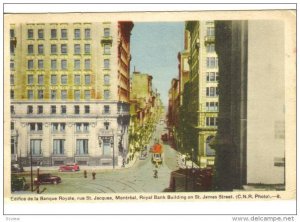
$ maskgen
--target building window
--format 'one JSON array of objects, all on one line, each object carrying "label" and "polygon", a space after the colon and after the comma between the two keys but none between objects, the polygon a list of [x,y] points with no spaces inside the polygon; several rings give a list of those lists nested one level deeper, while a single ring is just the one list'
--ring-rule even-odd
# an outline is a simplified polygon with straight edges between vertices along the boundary
[{"label": "building window", "polygon": [[10,85],[14,85],[14,75],[12,73],[10,76]]},{"label": "building window", "polygon": [[104,90],[104,99],[109,99],[110,97],[110,91],[108,90]]},{"label": "building window", "polygon": [[27,114],[33,114],[33,106],[32,105],[28,105],[27,108]]},{"label": "building window", "polygon": [[110,112],[110,106],[106,105],[104,107],[104,114],[109,114]]},{"label": "building window", "polygon": [[38,107],[37,112],[39,114],[43,114],[43,106],[38,106],[37,109]]},{"label": "building window", "polygon": [[88,71],[91,67],[90,63],[90,59],[85,59],[84,63],[86,71],[87,69]]},{"label": "building window", "polygon": [[80,54],[81,49],[80,44],[75,44],[74,47],[74,54]]},{"label": "building window", "polygon": [[207,57],[207,68],[217,68],[218,66],[218,58],[216,57]]},{"label": "building window", "polygon": [[215,52],[215,45],[213,44],[208,44],[206,47],[207,54],[208,53]]},{"label": "building window", "polygon": [[10,108],[10,112],[11,114],[15,114],[15,110],[13,105],[11,105]]},{"label": "building window", "polygon": [[215,117],[206,117],[206,126],[217,126],[217,118]]},{"label": "building window", "polygon": [[57,75],[51,75],[51,84],[53,85],[57,84]]},{"label": "building window", "polygon": [[62,105],[61,108],[61,114],[66,114],[67,110],[67,109],[65,105]]},{"label": "building window", "polygon": [[51,70],[56,70],[57,68],[57,60],[51,60]]},{"label": "building window", "polygon": [[14,70],[14,64],[15,66],[14,61],[14,60],[10,60],[10,70]]},{"label": "building window", "polygon": [[86,139],[77,139],[76,142],[76,154],[79,155],[83,155],[88,154],[88,140]]},{"label": "building window", "polygon": [[218,111],[218,102],[206,102],[206,111]]},{"label": "building window", "polygon": [[44,39],[44,30],[42,29],[38,29],[38,39]]},{"label": "building window", "polygon": [[80,70],[80,60],[74,60],[74,69],[76,70]]},{"label": "building window", "polygon": [[76,123],[75,128],[77,133],[78,132],[89,132],[89,123]]},{"label": "building window", "polygon": [[53,105],[51,107],[51,114],[56,114],[56,107],[57,106]]},{"label": "building window", "polygon": [[215,36],[215,28],[213,27],[207,27],[207,36]]},{"label": "building window", "polygon": [[215,150],[210,147],[210,144],[211,142],[214,138],[214,136],[211,136],[207,137],[205,144],[206,154],[206,156],[215,156]]},{"label": "building window", "polygon": [[67,44],[61,44],[61,54],[67,54]]},{"label": "building window", "polygon": [[217,87],[206,87],[206,96],[210,97],[214,97],[218,96],[218,94]]},{"label": "building window", "polygon": [[77,105],[75,105],[74,108],[74,113],[76,114],[80,114],[80,107]]},{"label": "building window", "polygon": [[44,60],[38,60],[38,69],[44,69]]},{"label": "building window", "polygon": [[206,78],[207,82],[213,82],[218,81],[218,72],[207,72],[206,74]]},{"label": "building window", "polygon": [[63,155],[64,153],[65,140],[63,139],[54,139],[53,142],[53,154],[58,155]]},{"label": "building window", "polygon": [[42,147],[41,149],[42,145],[41,147],[42,140],[40,139],[31,139],[30,142],[30,149],[31,155],[35,155],[37,156],[42,154]]},{"label": "building window", "polygon": [[90,54],[91,50],[91,48],[90,44],[85,44],[84,47],[84,51],[85,49],[84,53],[86,54]]},{"label": "building window", "polygon": [[33,68],[33,64],[34,66],[33,60],[28,60],[28,64],[27,68],[30,70],[34,69]]},{"label": "building window", "polygon": [[63,59],[62,61],[61,59],[61,70],[67,70],[67,60]]},{"label": "building window", "polygon": [[110,83],[110,76],[108,75],[104,75],[104,83],[105,85],[109,85]]},{"label": "building window", "polygon": [[38,99],[43,99],[43,90],[38,90]]},{"label": "building window", "polygon": [[86,28],[85,31],[85,39],[90,39],[91,34],[91,30],[88,28]]},{"label": "building window", "polygon": [[33,94],[33,90],[28,90],[27,93],[28,100],[33,100],[34,95]]},{"label": "building window", "polygon": [[104,47],[104,54],[110,54],[110,48],[111,48],[109,44],[105,44]]},{"label": "building window", "polygon": [[75,75],[74,78],[74,84],[76,85],[80,85],[80,81],[81,83],[80,79],[81,81],[80,75]]},{"label": "building window", "polygon": [[86,105],[85,107],[84,105],[85,114],[89,114],[90,112],[90,106]]},{"label": "building window", "polygon": [[91,98],[90,94],[90,90],[85,90],[84,93],[85,100],[90,100],[90,96]]},{"label": "building window", "polygon": [[75,90],[74,93],[74,99],[78,101],[79,99],[80,101],[80,90]]},{"label": "building window", "polygon": [[57,30],[55,29],[51,29],[51,39],[56,39],[57,37]]},{"label": "building window", "polygon": [[27,38],[29,39],[33,39],[34,38],[34,34],[33,29],[28,29],[27,32]]},{"label": "building window", "polygon": [[61,83],[62,85],[66,85],[67,83],[67,75],[61,75]]},{"label": "building window", "polygon": [[109,69],[110,67],[110,60],[108,59],[104,59],[104,69]]},{"label": "building window", "polygon": [[15,36],[15,30],[14,29],[10,29],[10,38],[14,38]]},{"label": "building window", "polygon": [[56,100],[57,96],[57,91],[55,90],[51,90],[51,100]]},{"label": "building window", "polygon": [[33,54],[34,53],[34,49],[33,45],[28,45],[28,54]]},{"label": "building window", "polygon": [[74,32],[74,39],[80,39],[80,29],[75,29]]},{"label": "building window", "polygon": [[57,54],[57,45],[55,44],[51,44],[51,54]]},{"label": "building window", "polygon": [[42,75],[38,75],[38,83],[39,85],[43,85],[44,83],[44,76]]},{"label": "building window", "polygon": [[38,44],[38,54],[44,54],[44,45],[40,44],[39,46]]},{"label": "building window", "polygon": [[90,84],[90,75],[85,75],[85,84],[88,85]]},{"label": "building window", "polygon": [[61,29],[61,39],[67,39],[67,29]]},{"label": "building window", "polygon": [[104,128],[107,130],[109,130],[110,123],[108,122],[104,122]]},{"label": "building window", "polygon": [[109,37],[110,35],[110,29],[108,28],[104,28],[104,37]]},{"label": "building window", "polygon": [[14,122],[11,122],[10,126],[11,124],[11,130],[14,130],[15,129],[15,125]]},{"label": "building window", "polygon": [[67,98],[67,90],[61,90],[61,98],[62,100],[66,100]]},{"label": "building window", "polygon": [[52,132],[56,132],[60,131],[61,132],[65,132],[65,123],[52,123],[51,126]]},{"label": "building window", "polygon": [[31,75],[28,75],[27,80],[28,85],[33,85],[34,79],[33,75],[29,74]]},{"label": "building window", "polygon": [[10,90],[10,99],[14,99],[14,90]]}]

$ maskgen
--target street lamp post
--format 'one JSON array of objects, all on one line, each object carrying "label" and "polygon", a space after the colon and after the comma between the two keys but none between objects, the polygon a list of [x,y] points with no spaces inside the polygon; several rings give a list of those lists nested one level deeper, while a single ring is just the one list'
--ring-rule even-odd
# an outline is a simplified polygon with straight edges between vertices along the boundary
[{"label": "street lamp post", "polygon": [[194,185],[194,175],[195,177],[194,172],[193,162],[194,158],[194,150],[193,147],[191,151],[192,151],[191,157],[192,163],[192,186],[193,192],[195,188]]}]

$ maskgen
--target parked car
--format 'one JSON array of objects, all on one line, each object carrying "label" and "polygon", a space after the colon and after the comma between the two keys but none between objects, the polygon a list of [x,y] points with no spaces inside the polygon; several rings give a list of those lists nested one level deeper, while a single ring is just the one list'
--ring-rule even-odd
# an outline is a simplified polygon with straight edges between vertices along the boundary
[{"label": "parked car", "polygon": [[76,164],[72,164],[62,165],[59,167],[59,171],[62,172],[69,171],[74,171],[72,172],[77,171],[79,171],[80,170],[79,165],[75,163]]},{"label": "parked car", "polygon": [[13,173],[17,173],[24,172],[24,171],[23,167],[18,164],[11,164],[11,172]]},{"label": "parked car", "polygon": [[61,178],[57,176],[54,176],[50,174],[39,174],[38,178],[36,178],[34,179],[34,183],[35,185],[42,184],[56,184],[61,183]]},{"label": "parked car", "polygon": [[29,186],[26,182],[25,178],[23,177],[18,177],[14,175],[12,175],[11,180],[11,190],[12,192],[17,191],[23,191],[28,189],[29,187]]}]

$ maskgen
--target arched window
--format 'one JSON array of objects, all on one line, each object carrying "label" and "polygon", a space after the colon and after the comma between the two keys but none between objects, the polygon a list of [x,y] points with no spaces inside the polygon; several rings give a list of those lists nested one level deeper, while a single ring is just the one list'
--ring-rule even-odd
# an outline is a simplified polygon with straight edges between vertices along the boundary
[{"label": "arched window", "polygon": [[215,138],[213,137],[215,136],[211,135],[207,137],[205,145],[206,149],[206,156],[215,156],[215,150],[210,147],[210,142]]}]

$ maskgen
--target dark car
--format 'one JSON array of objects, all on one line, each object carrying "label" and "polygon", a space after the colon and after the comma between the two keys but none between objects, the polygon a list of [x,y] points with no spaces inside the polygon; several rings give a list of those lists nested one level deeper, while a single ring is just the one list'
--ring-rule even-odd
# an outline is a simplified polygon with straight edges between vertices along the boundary
[{"label": "dark car", "polygon": [[61,178],[57,176],[54,176],[50,174],[40,174],[37,179],[36,177],[34,180],[34,184],[36,185],[43,184],[56,184],[61,183]]},{"label": "dark car", "polygon": [[60,172],[71,171],[78,171],[80,170],[79,165],[75,163],[76,164],[69,164],[60,166],[59,169]]},{"label": "dark car", "polygon": [[23,177],[18,177],[13,175],[11,179],[11,190],[12,192],[17,191],[23,191],[28,189],[29,187],[29,186],[26,182],[25,178]]},{"label": "dark car", "polygon": [[12,164],[11,167],[11,172],[13,173],[17,173],[24,172],[24,171],[23,167],[18,164]]},{"label": "dark car", "polygon": [[168,140],[168,134],[166,133],[161,135],[161,140],[165,142],[166,141]]}]

